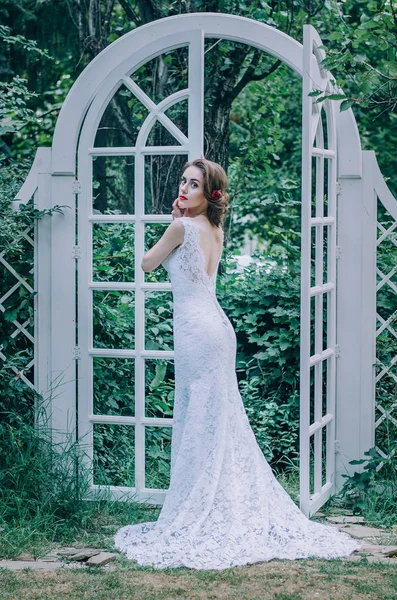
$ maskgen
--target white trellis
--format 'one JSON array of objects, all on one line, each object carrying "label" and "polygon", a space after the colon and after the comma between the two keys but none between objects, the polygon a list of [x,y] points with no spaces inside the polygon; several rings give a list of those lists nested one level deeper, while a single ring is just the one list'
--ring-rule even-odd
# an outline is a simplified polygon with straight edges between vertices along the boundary
[{"label": "white trellis", "polygon": [[[397,310],[382,315],[380,310],[377,306],[377,294],[385,286],[393,297],[397,292],[397,249],[397,205],[396,201],[385,183],[373,152],[365,152],[364,168],[368,168],[372,173],[374,184],[374,192],[368,198],[368,207],[371,217],[371,250],[376,250],[382,244],[389,242],[390,256],[394,257],[390,271],[384,273],[378,264],[373,262],[373,254],[369,257],[372,261],[371,302],[368,307],[371,321],[371,327],[376,329],[376,335],[377,341],[384,332],[388,333],[389,339],[386,343],[391,350],[396,347],[397,337]],[[395,456],[396,446],[390,448],[385,446],[384,436],[379,435],[379,427],[386,423],[392,430],[397,431],[397,372],[396,368],[397,360],[397,353],[393,355],[386,365],[375,353],[371,356],[377,365],[376,382],[377,392],[375,396],[375,440],[377,453],[384,458],[391,458]],[[394,389],[392,394],[388,394],[386,400],[380,393],[380,387],[387,378]],[[387,224],[383,224],[377,214],[379,210],[386,216]],[[382,467],[384,463],[379,463],[378,470]],[[375,283],[375,295],[372,289]],[[376,231],[373,225],[376,221]],[[376,277],[374,273],[374,266],[376,271]]]},{"label": "white trellis", "polygon": [[[35,387],[41,392],[60,382],[51,401],[51,423],[58,441],[76,430],[86,446],[88,461],[93,457],[93,428],[96,424],[129,426],[135,433],[135,486],[130,488],[141,501],[163,502],[165,490],[145,488],[145,429],[152,427],[172,427],[172,419],[145,417],[145,360],[172,358],[173,351],[146,351],[144,329],[145,295],[149,290],[170,291],[170,283],[146,283],[140,266],[144,246],[145,224],[170,222],[169,216],[144,214],[144,171],[145,155],[185,155],[190,159],[200,156],[203,148],[204,98],[204,38],[224,39],[251,45],[280,59],[302,77],[302,279],[301,302],[301,413],[300,436],[301,466],[300,506],[305,514],[313,514],[343,483],[342,473],[353,473],[349,460],[360,458],[375,442],[376,203],[378,198],[394,220],[394,227],[382,232],[383,239],[390,235],[396,225],[397,205],[382,178],[373,152],[362,152],[357,128],[352,109],[339,113],[339,102],[316,103],[308,94],[314,89],[332,92],[332,76],[320,66],[324,54],[320,38],[312,26],[304,26],[304,45],[274,28],[246,18],[216,13],[198,13],[166,18],[135,29],[109,46],[91,62],[74,84],[64,104],[56,126],[52,149],[39,148],[34,166],[16,200],[26,202],[36,192],[40,208],[66,204],[71,208],[39,223],[36,245],[36,288],[39,292],[35,336]],[[95,224],[130,223],[135,226],[135,276],[132,282],[102,282],[92,279],[92,231]],[[134,158],[135,214],[99,215],[92,210],[92,157],[105,157],[130,156]],[[135,416],[96,415],[93,409],[93,361],[95,357],[131,359],[135,365]],[[134,295],[135,341],[134,348],[98,348],[93,345],[92,294],[122,290]],[[126,87],[148,113],[133,146],[96,147],[95,136],[102,114],[121,85]],[[188,49],[188,86],[156,104],[133,79],[137,69],[155,57],[182,46]],[[164,112],[181,101],[188,102],[188,136],[183,133]],[[148,146],[148,135],[158,121],[176,141],[172,146]],[[379,406],[384,419],[393,420],[392,409]],[[382,280],[396,290],[390,274],[378,273]],[[381,329],[386,327],[395,335],[392,324],[380,317]],[[122,486],[111,487],[118,498],[127,490]],[[378,378],[391,373],[397,358]],[[326,342],[323,346],[323,315],[326,319]],[[322,439],[326,438],[326,455],[322,456]],[[76,297],[78,322],[76,330]]]}]

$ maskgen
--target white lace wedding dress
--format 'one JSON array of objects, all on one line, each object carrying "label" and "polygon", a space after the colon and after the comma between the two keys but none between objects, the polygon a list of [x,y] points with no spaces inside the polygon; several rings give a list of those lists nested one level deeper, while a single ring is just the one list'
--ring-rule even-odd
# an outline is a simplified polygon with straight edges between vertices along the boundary
[{"label": "white lace wedding dress", "polygon": [[115,535],[115,546],[140,565],[151,565],[157,568],[186,567],[197,569],[221,569],[274,559],[295,559],[311,557],[334,558],[350,554],[361,547],[360,543],[332,526],[309,521],[278,482],[256,441],[239,392],[235,369],[236,351],[236,337],[232,325],[219,304],[216,295],[216,278],[219,262],[212,277],[206,273],[203,253],[199,243],[199,230],[194,218],[180,217],[185,229],[183,243],[169,254],[162,264],[169,273],[173,291],[175,392],[171,457],[171,480],[158,521],[124,526]]}]

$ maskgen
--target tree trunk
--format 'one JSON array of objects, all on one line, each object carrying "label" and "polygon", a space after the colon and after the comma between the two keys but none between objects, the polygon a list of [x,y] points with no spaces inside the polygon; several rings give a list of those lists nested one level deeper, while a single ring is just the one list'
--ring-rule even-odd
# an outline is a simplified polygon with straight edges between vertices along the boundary
[{"label": "tree trunk", "polygon": [[[280,61],[276,61],[265,71],[262,66],[270,61],[264,53],[247,45],[224,41],[211,42],[206,51],[205,80],[205,110],[204,153],[207,158],[221,164],[227,171],[230,133],[230,113],[233,101],[250,81],[264,79],[279,66]],[[82,54],[87,61],[93,59],[107,44],[110,31],[111,14],[116,0],[72,0],[76,10],[74,21],[78,28]],[[153,157],[150,163],[146,189],[150,192],[151,197],[148,203],[148,210],[167,214],[177,194],[180,176],[185,157],[176,157],[172,164],[165,156]],[[170,6],[159,0],[118,0],[129,21],[133,20],[139,26],[169,15]],[[178,65],[177,51],[175,51],[175,63],[165,62],[161,56],[156,59],[151,74],[152,81],[150,87],[155,97],[163,97],[172,91],[172,86],[167,91],[169,77]],[[129,130],[129,115],[118,103],[124,100],[113,98],[111,110],[115,113],[108,116],[121,127],[120,118],[126,118],[124,130]],[[205,3],[192,0],[181,4],[179,11],[217,10],[216,3],[209,0]],[[164,131],[159,128],[153,130],[151,144],[160,145],[171,143],[164,140]],[[168,184],[164,190],[164,179]]]},{"label": "tree trunk", "polygon": [[204,154],[206,158],[220,164],[226,171],[228,166],[230,130],[230,114],[231,106],[224,102],[211,109],[208,114],[205,121],[204,142]]}]

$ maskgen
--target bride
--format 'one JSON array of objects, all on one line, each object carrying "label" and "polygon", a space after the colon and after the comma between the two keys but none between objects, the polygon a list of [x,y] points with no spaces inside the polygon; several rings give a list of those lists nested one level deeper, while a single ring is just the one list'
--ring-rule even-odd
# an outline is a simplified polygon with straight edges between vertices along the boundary
[{"label": "bride", "polygon": [[218,302],[216,295],[216,277],[223,246],[223,223],[228,201],[226,174],[221,166],[202,157],[185,165],[179,188],[179,197],[174,201],[172,213],[174,219],[161,238],[144,256],[141,265],[144,271],[150,271],[162,264],[170,275],[173,297],[175,392],[171,454],[171,474],[170,483],[158,520],[125,526],[116,533],[115,546],[138,564],[164,568],[184,566],[195,569],[222,569],[275,559],[334,558],[350,554],[361,547],[357,541],[332,526],[312,521],[305,516],[276,479],[257,442],[247,417],[239,390],[235,369],[236,351],[236,336],[232,325]]}]

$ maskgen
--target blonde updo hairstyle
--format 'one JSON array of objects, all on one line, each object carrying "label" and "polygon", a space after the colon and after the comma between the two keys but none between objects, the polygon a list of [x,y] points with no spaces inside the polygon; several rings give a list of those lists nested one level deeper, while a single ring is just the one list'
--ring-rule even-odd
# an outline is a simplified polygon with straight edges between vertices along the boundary
[{"label": "blonde updo hairstyle", "polygon": [[[199,158],[185,164],[183,168],[183,173],[188,167],[193,166],[199,169],[203,174],[203,185],[204,195],[208,203],[207,212],[207,216],[209,220],[213,225],[218,226],[223,224],[228,208],[229,195],[226,191],[228,184],[228,179],[225,171],[219,164],[204,158]],[[213,198],[212,195],[215,190],[219,190],[220,194],[219,198]]]}]

